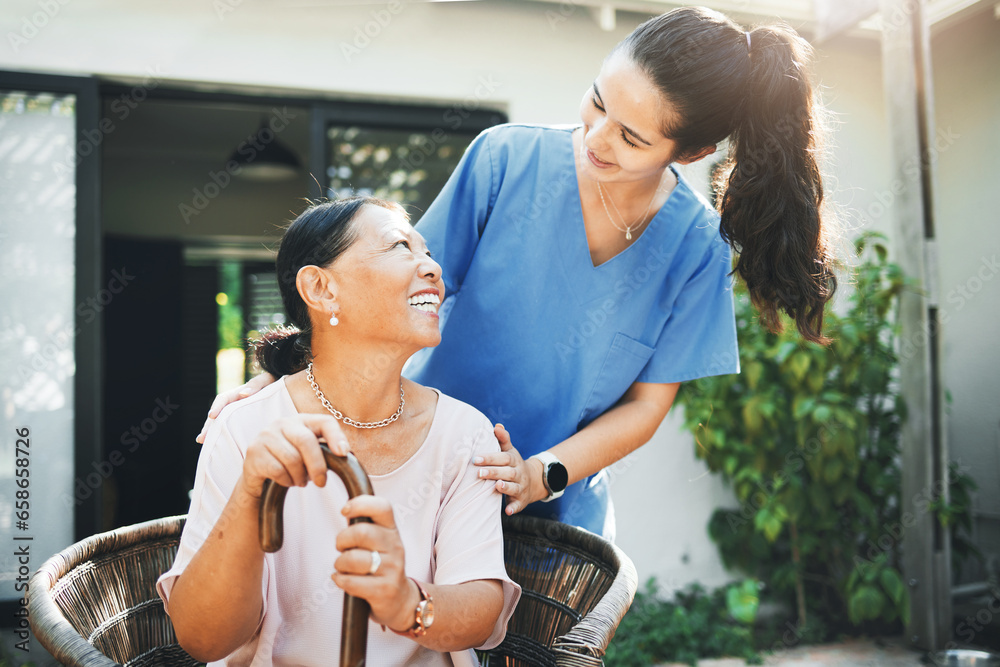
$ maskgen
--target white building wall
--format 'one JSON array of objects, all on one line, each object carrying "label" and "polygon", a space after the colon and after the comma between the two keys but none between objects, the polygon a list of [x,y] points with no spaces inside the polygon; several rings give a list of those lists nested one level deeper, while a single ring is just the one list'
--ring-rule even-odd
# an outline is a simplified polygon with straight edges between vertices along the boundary
[{"label": "white building wall", "polygon": [[[603,57],[642,17],[620,13],[615,31],[602,32],[585,8],[517,2],[467,2],[340,7],[289,6],[278,9],[263,0],[178,1],[138,5],[120,0],[72,0],[22,42],[9,37],[29,34],[40,9],[37,0],[6,0],[0,7],[0,68],[91,74],[137,82],[152,74],[166,83],[247,91],[285,89],[309,97],[469,104],[505,109],[513,122],[576,123],[580,98],[599,70]],[[975,29],[975,41],[943,37],[938,75],[938,126],[953,126],[963,137],[942,154],[939,205],[951,213],[940,217],[942,286],[966,284],[979,269],[980,258],[999,251],[997,189],[991,187],[997,164],[998,54],[997,23],[984,18]],[[734,504],[731,495],[694,455],[694,441],[674,414],[665,421],[652,442],[614,468],[619,544],[634,558],[642,580],[655,574],[668,589],[696,580],[712,587],[728,579],[705,529],[714,507]],[[854,229],[844,235],[848,243],[864,224],[891,232],[891,178],[877,43],[840,39],[819,49],[817,71],[827,99],[838,120],[828,192]],[[984,281],[982,289],[956,315],[946,330],[945,377],[957,403],[952,409],[950,433],[953,449],[975,466],[994,512],[997,505],[997,397],[1000,393],[995,352],[986,347],[1000,328],[1000,280]]]},{"label": "white building wall", "polygon": [[[1000,23],[988,10],[955,27],[942,32],[933,38],[936,116],[937,186],[935,208],[940,271],[938,275],[942,324],[942,382],[953,400],[947,409],[947,436],[950,454],[979,485],[974,501],[976,542],[998,572],[1000,553],[1000,354],[996,346],[1000,325],[1000,189],[996,185],[1000,164]],[[965,579],[985,579],[984,572],[974,569],[965,572]]]}]

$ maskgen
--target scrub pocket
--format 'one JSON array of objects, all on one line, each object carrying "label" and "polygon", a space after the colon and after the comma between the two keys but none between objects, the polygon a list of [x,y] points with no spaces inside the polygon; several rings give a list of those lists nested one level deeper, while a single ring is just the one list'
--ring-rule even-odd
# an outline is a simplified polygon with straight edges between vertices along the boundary
[{"label": "scrub pocket", "polygon": [[580,415],[578,429],[582,428],[609,408],[621,397],[636,380],[650,359],[655,349],[619,332],[615,336],[590,394]]}]

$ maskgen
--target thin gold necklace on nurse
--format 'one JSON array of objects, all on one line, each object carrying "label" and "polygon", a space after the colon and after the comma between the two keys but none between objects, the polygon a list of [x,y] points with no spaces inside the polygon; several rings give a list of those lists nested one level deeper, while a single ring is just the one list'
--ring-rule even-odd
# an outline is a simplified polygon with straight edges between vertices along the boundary
[{"label": "thin gold necklace on nurse", "polygon": [[[611,197],[609,192],[608,197],[620,219],[623,226],[619,226],[610,212],[606,203],[602,185],[599,180],[597,183],[598,190],[602,204],[611,223],[617,230],[624,233],[627,241],[632,241],[632,230],[640,228],[644,222],[652,205],[661,189],[666,170],[665,169],[646,208],[642,214],[630,224],[625,222],[624,218]],[[581,142],[581,159],[585,159],[585,147]]]},{"label": "thin gold necklace on nurse", "polygon": [[644,212],[635,220],[630,224],[626,223],[622,215],[609,194],[608,197],[611,201],[612,205],[621,219],[622,224],[624,228],[618,226],[608,208],[604,197],[603,188],[598,180],[598,189],[601,200],[607,214],[612,224],[617,230],[625,233],[626,240],[632,240],[631,229],[637,229],[641,227],[660,189],[659,183],[651,199]]}]

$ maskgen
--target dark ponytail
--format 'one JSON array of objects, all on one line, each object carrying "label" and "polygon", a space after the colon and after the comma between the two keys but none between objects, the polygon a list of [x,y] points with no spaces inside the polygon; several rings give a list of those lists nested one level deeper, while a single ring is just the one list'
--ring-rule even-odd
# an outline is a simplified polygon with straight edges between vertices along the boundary
[{"label": "dark ponytail", "polygon": [[281,241],[276,260],[277,277],[285,312],[292,326],[278,328],[265,332],[260,340],[252,342],[256,359],[263,370],[277,377],[297,372],[305,368],[311,356],[311,342],[312,324],[308,307],[297,290],[296,279],[300,268],[312,265],[327,267],[352,245],[358,236],[353,222],[363,206],[377,206],[399,212],[405,216],[405,210],[398,204],[373,197],[355,196],[311,205],[288,226]]},{"label": "dark ponytail", "polygon": [[744,281],[766,327],[773,331],[781,331],[780,310],[791,316],[803,338],[823,344],[829,341],[822,334],[823,309],[837,288],[828,230],[822,218],[823,188],[817,157],[820,129],[807,68],[811,47],[790,28],[782,26],[759,27],[747,33],[732,20],[710,9],[685,7],[654,18],[642,24],[618,46],[653,80],[674,111],[663,133],[676,141],[679,159],[729,138],[729,157],[715,179],[721,236],[739,253],[735,271]]},{"label": "dark ponytail", "polygon": [[729,158],[718,178],[722,236],[740,250],[736,270],[745,282],[764,323],[772,330],[780,330],[779,308],[793,318],[800,333],[810,341],[829,342],[822,334],[824,307],[836,289],[831,256],[822,228],[823,187],[817,157],[817,134],[811,86],[804,72],[811,49],[805,41],[785,28],[767,27],[751,31],[750,86],[742,114],[730,139]]}]

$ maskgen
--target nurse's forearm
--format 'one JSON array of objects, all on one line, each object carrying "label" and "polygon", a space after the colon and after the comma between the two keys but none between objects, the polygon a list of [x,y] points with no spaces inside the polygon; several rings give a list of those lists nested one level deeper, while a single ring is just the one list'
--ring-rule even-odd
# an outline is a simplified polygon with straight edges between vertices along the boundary
[{"label": "nurse's forearm", "polygon": [[[671,407],[679,387],[679,383],[664,384],[634,383],[618,403],[578,432],[549,450],[563,463],[567,470],[570,485],[596,473],[623,458],[650,440]],[[532,474],[541,480],[541,463],[536,460],[530,460]]]}]

